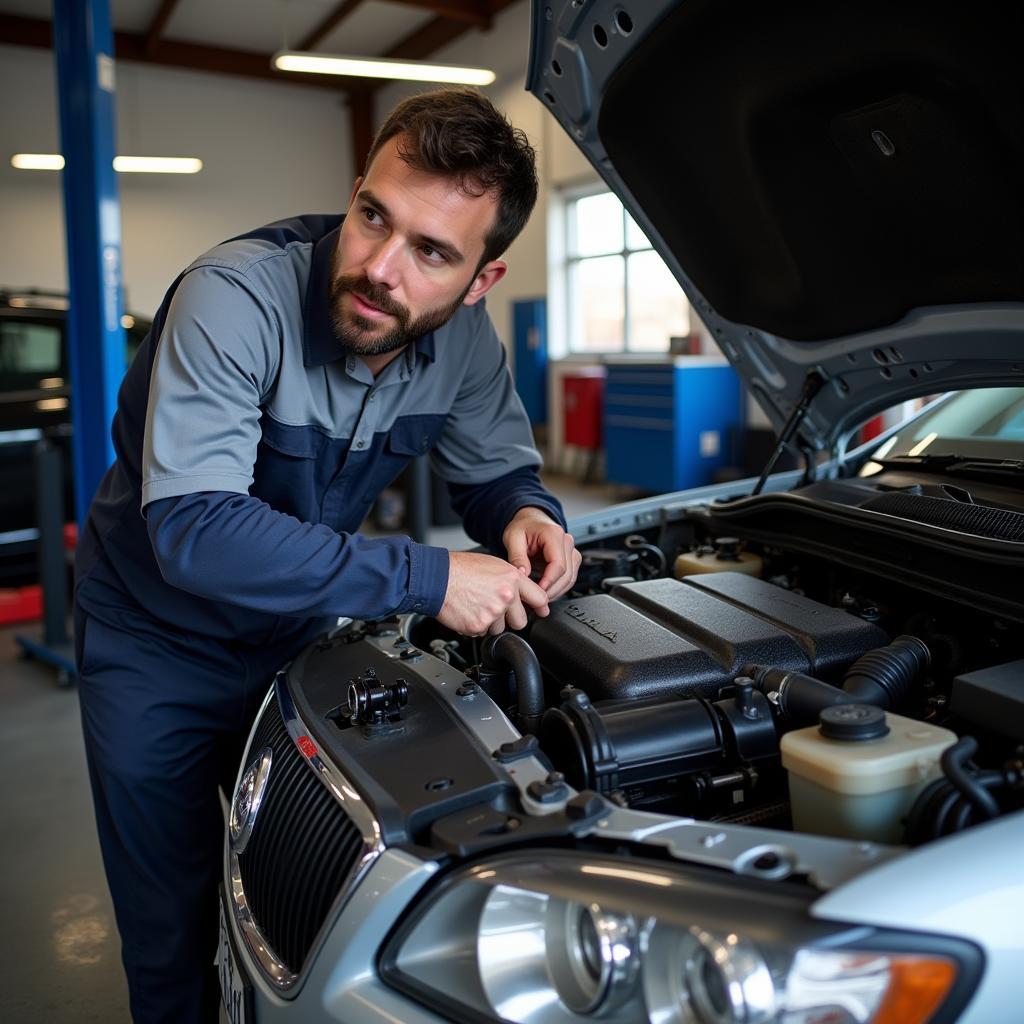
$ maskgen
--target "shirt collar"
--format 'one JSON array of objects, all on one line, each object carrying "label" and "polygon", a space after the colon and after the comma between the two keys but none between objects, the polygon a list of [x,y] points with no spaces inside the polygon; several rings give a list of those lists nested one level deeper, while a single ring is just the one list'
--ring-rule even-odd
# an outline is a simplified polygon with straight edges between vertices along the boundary
[{"label": "shirt collar", "polygon": [[[304,327],[303,346],[305,367],[320,366],[341,358],[346,354],[334,334],[329,311],[330,277],[332,255],[337,245],[340,225],[314,243],[311,267],[304,303]],[[429,332],[415,340],[411,346],[411,350],[426,357],[431,363],[436,359],[435,337],[434,332]]]},{"label": "shirt collar", "polygon": [[436,357],[435,342],[435,336],[434,332],[430,332],[417,338],[413,345],[414,350],[418,354],[424,355],[430,362],[434,362]]},{"label": "shirt collar", "polygon": [[311,268],[304,303],[303,319],[304,325],[303,341],[304,365],[308,367],[323,365],[343,357],[345,352],[334,334],[330,317],[329,304],[331,258],[336,247],[340,229],[340,225],[314,242]]}]

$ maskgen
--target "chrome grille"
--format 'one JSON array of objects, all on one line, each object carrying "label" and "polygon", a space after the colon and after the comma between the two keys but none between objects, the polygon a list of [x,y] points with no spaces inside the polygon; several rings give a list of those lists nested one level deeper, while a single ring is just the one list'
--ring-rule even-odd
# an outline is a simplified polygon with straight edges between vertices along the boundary
[{"label": "chrome grille", "polygon": [[256,821],[244,851],[236,856],[237,873],[249,916],[274,958],[291,973],[288,984],[299,974],[334,903],[367,850],[364,836],[314,768],[296,747],[283,718],[279,703],[281,686],[265,705],[249,746],[250,755],[269,746],[273,752],[272,765]]}]

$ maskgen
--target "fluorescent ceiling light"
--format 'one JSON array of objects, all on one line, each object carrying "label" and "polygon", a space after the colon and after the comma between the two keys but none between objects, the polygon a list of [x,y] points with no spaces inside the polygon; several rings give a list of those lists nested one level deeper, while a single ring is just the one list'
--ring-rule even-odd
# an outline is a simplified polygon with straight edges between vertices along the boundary
[{"label": "fluorescent ceiling light", "polygon": [[[190,174],[198,173],[203,167],[202,160],[195,158],[116,156],[113,161],[114,170],[123,173],[167,173]],[[30,154],[22,153],[12,156],[11,165],[17,169],[40,170],[61,170],[64,166],[64,157],[59,154]]]},{"label": "fluorescent ceiling light", "polygon": [[196,158],[154,157],[127,156],[122,155],[114,157],[113,164],[115,171],[126,173],[160,173],[193,174],[198,173],[203,167],[202,161]]},{"label": "fluorescent ceiling light", "polygon": [[278,70],[303,73],[338,75],[414,81],[437,82],[483,86],[493,83],[496,77],[495,73],[487,69],[460,65],[445,65],[416,61],[395,61],[376,58],[337,56],[291,51],[280,51],[272,57],[272,67]]},{"label": "fluorescent ceiling light", "polygon": [[64,165],[64,158],[58,154],[35,154],[19,153],[11,157],[11,164],[14,168],[30,170],[61,170]]}]

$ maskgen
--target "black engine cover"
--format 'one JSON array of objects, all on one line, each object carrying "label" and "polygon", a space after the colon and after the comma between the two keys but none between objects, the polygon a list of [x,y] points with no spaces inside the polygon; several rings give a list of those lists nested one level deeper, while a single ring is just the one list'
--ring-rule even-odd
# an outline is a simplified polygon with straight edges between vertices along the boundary
[{"label": "black engine cover", "polygon": [[828,679],[838,676],[857,657],[889,641],[883,630],[850,614],[742,573],[724,572],[689,577],[684,580],[663,579],[620,585],[610,593],[557,602],[548,617],[534,623],[529,639],[546,673],[560,685],[572,684],[595,700],[640,698],[683,693],[715,700],[721,687],[730,685],[744,664],[759,663]]}]

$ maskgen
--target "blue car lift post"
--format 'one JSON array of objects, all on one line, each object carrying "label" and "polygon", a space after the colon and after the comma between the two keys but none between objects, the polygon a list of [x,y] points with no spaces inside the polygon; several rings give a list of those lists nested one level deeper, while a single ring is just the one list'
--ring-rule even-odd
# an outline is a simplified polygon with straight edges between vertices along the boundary
[{"label": "blue car lift post", "polygon": [[[120,208],[113,160],[115,153],[115,77],[109,0],[53,0],[53,41],[59,96],[69,291],[68,344],[72,400],[73,456],[76,519],[81,530],[93,495],[114,457],[110,433],[118,388],[125,369],[125,347],[121,316]],[[61,683],[74,680],[73,641],[66,630],[66,563],[63,544],[63,493],[60,451],[45,439],[37,453],[40,571],[44,597],[44,621],[40,636],[18,635],[16,639],[26,654],[56,666]]]}]

